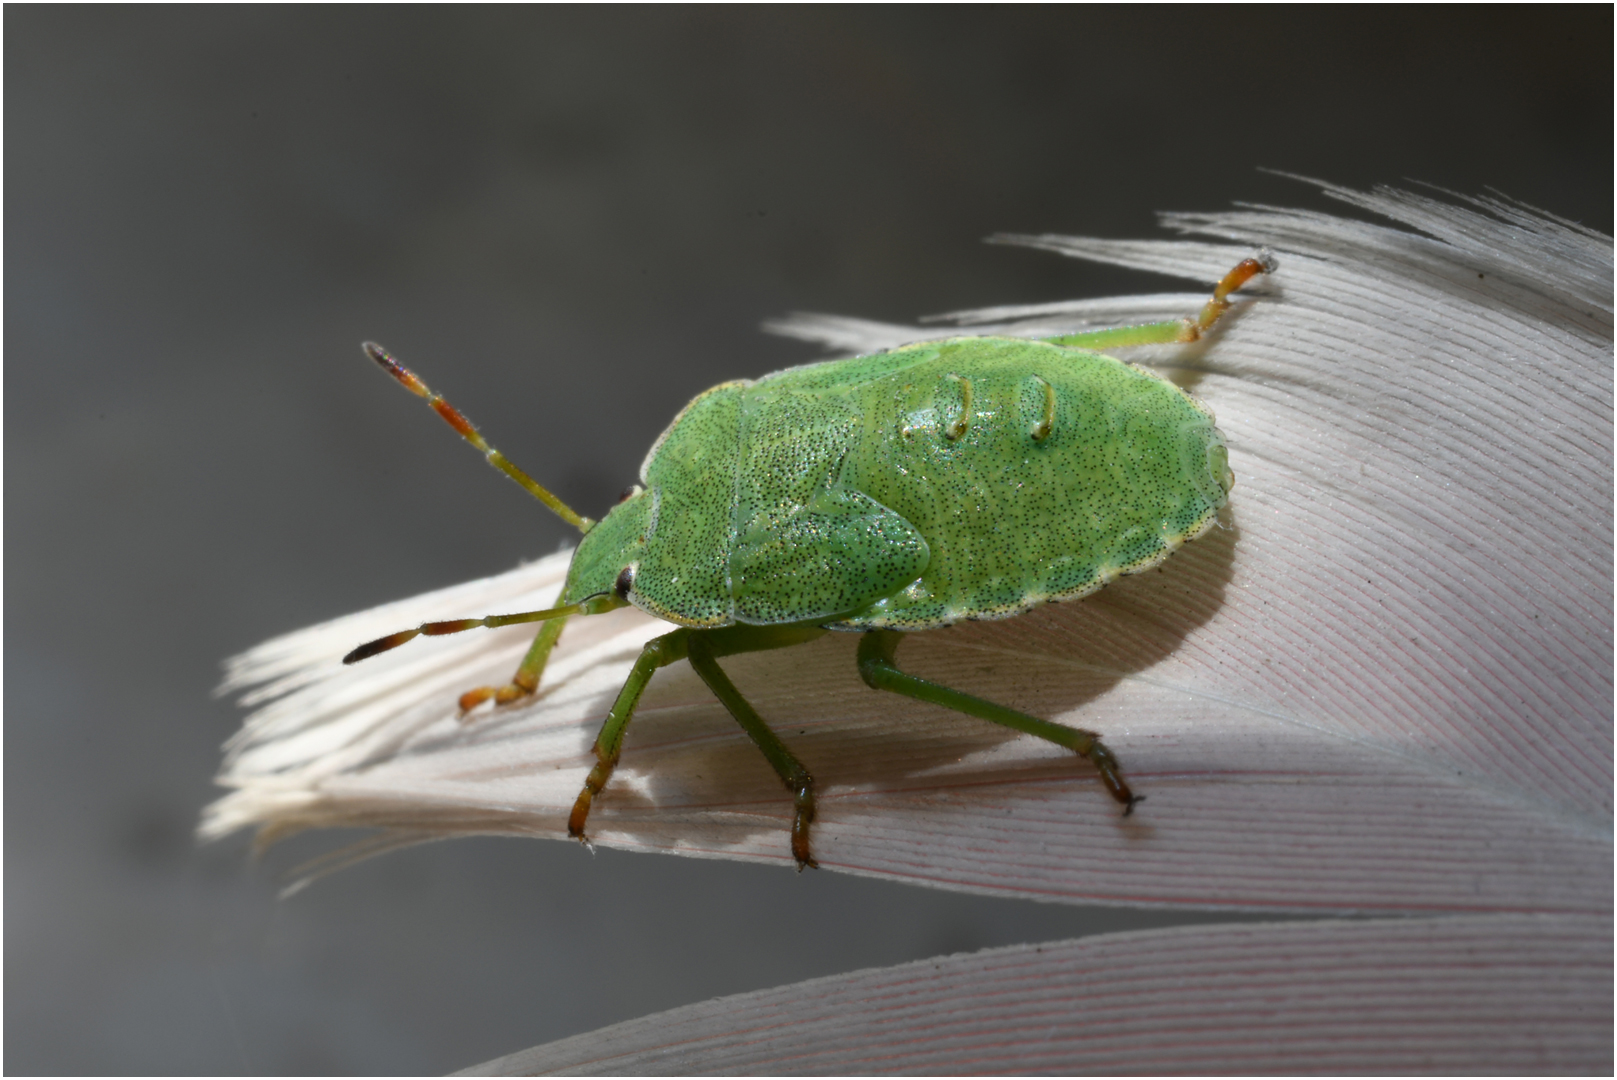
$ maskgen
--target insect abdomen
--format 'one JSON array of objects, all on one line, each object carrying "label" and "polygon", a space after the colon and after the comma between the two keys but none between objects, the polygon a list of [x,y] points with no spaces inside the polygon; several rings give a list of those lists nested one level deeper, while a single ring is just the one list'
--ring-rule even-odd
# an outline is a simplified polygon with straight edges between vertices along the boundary
[{"label": "insect abdomen", "polygon": [[857,487],[916,526],[932,553],[921,580],[838,623],[847,629],[935,627],[968,618],[1005,618],[1048,600],[1082,596],[1120,575],[1149,567],[1210,525],[1227,492],[1223,442],[1210,414],[1171,383],[1107,357],[1026,340],[980,338],[932,343],[925,359],[859,389],[866,411],[860,446],[849,453],[840,482]]}]

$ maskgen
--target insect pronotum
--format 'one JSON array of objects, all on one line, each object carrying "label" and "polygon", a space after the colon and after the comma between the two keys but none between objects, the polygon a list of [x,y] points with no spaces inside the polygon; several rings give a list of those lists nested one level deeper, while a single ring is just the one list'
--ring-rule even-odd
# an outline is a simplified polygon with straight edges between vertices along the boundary
[{"label": "insect pronotum", "polygon": [[867,685],[947,707],[1056,743],[1088,760],[1126,816],[1138,801],[1099,734],[1040,719],[908,674],[894,663],[903,634],[976,618],[1008,618],[1048,601],[1082,597],[1122,575],[1148,569],[1211,527],[1234,481],[1212,412],[1163,378],[1093,350],[1198,340],[1230,308],[1229,294],[1276,264],[1264,251],[1230,270],[1196,318],[1040,339],[961,337],[915,344],[872,355],[817,363],[712,388],[689,403],[650,449],[636,485],[598,522],[580,516],[495,450],[460,413],[378,345],[364,350],[504,472],[582,533],[558,606],[544,610],[429,623],[357,647],[343,659],[351,664],[425,635],[534,622],[543,624],[509,684],[472,689],[459,698],[462,719],[485,702],[506,705],[533,695],[567,619],[633,605],[679,628],[647,642],[594,742],[596,761],[570,814],[569,834],[583,841],[591,804],[612,776],[635,705],[657,669],[685,658],[758,747],[795,799],[790,849],[799,868],[815,865],[809,832],[815,816],[814,779],[725,675],[719,657],[804,643],[831,630],[860,631],[857,666]]}]

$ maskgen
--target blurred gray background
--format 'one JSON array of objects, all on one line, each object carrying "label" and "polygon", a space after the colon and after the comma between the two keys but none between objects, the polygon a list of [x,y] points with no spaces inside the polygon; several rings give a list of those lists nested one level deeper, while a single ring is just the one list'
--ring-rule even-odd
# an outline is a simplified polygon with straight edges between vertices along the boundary
[{"label": "blurred gray background", "polygon": [[496,572],[555,549],[569,530],[491,470],[361,356],[361,339],[381,340],[477,421],[506,452],[586,514],[606,509],[677,406],[708,385],[813,358],[810,348],[756,332],[766,316],[808,309],[898,320],[957,307],[1181,288],[1184,284],[980,243],[995,230],[1152,237],[1157,209],[1221,209],[1236,199],[1330,208],[1311,188],[1255,171],[1262,165],[1361,186],[1418,179],[1470,194],[1489,186],[1608,232],[1612,229],[1612,9],[1337,10],[140,8],[5,8],[6,296],[5,1071],[12,1073],[436,1072],[705,997],[959,950],[1197,918],[993,900],[812,873],[492,839],[433,845],[367,862],[284,902],[275,893],[285,869],[333,841],[308,837],[253,865],[244,838],[199,851],[191,833],[238,710],[209,696],[222,658],[272,635],[394,598]]}]

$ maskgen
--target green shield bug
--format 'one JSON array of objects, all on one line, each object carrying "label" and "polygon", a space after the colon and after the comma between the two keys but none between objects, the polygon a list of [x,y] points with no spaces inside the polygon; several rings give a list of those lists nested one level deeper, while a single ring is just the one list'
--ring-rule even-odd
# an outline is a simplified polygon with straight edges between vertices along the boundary
[{"label": "green shield bug", "polygon": [[814,779],[724,674],[718,657],[801,644],[832,630],[863,632],[856,663],[868,686],[931,702],[1050,741],[1088,759],[1126,816],[1138,801],[1099,734],[1034,717],[908,674],[895,665],[903,633],[1019,614],[1045,602],[1083,597],[1121,575],[1148,569],[1211,527],[1234,481],[1212,412],[1165,379],[1094,350],[1198,340],[1229,308],[1229,294],[1276,264],[1262,251],[1230,270],[1196,318],[1041,339],[962,337],[914,344],[867,356],[816,363],[712,388],[689,403],[650,449],[637,484],[598,522],[581,517],[492,448],[463,416],[379,346],[366,343],[366,352],[511,477],[582,533],[557,608],[426,624],[362,645],[343,659],[352,664],[417,637],[531,622],[543,624],[510,683],[461,695],[462,718],[484,703],[507,704],[534,694],[567,618],[632,605],[679,627],[646,643],[596,738],[594,764],[569,818],[569,834],[583,841],[589,809],[614,770],[636,704],[657,669],[685,658],[762,752],[796,800],[790,848],[799,868],[815,865],[809,837],[815,814]]}]

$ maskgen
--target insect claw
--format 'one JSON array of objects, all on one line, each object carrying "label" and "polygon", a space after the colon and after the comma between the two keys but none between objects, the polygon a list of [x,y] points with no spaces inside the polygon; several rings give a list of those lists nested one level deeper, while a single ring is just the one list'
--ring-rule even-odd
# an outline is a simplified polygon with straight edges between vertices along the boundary
[{"label": "insect claw", "polygon": [[818,869],[819,865],[810,852],[806,829],[800,834],[794,829],[792,840],[792,852],[796,865],[797,872],[801,873],[806,868]]}]

